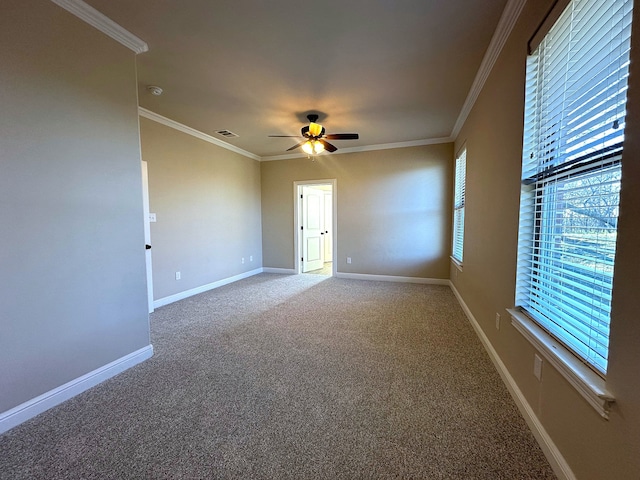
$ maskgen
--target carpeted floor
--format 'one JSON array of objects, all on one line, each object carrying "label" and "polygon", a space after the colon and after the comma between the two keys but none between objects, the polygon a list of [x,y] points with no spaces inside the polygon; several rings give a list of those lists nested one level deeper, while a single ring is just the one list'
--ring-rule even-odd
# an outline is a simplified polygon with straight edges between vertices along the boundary
[{"label": "carpeted floor", "polygon": [[160,308],[151,316],[154,357],[137,366],[0,436],[0,479],[7,479],[389,479],[549,479],[556,478],[448,287],[347,280],[317,275],[284,276],[263,274]]}]

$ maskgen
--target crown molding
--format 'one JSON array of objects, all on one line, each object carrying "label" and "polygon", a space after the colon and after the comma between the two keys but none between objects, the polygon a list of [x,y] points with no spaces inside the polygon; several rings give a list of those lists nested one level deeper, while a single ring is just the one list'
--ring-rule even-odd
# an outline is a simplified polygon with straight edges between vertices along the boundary
[{"label": "crown molding", "polygon": [[[342,148],[335,152],[331,153],[323,153],[316,156],[335,155],[371,151],[403,148],[439,144],[454,142],[454,137],[442,137],[440,138],[436,138],[394,143],[378,144],[365,146]],[[305,153],[294,153],[292,154],[286,154],[261,157],[261,161],[271,161],[298,158],[303,158],[309,156]]]},{"label": "crown molding", "polygon": [[[268,156],[261,157],[261,161],[271,161],[291,159],[298,158],[304,158],[312,156],[305,153],[293,153],[291,154],[287,154]],[[314,157],[322,156],[326,155],[323,153]]]},{"label": "crown molding", "polygon": [[252,153],[235,146],[213,137],[198,130],[175,121],[139,106],[138,109],[140,116],[164,125],[192,136],[205,141],[255,160],[260,161],[261,157]]},{"label": "crown molding", "polygon": [[51,1],[69,12],[107,35],[131,50],[137,54],[148,51],[148,45],[144,41],[137,37],[91,6],[80,0],[51,0]]},{"label": "crown molding", "polygon": [[451,133],[451,137],[456,139],[477,99],[494,65],[515,25],[527,0],[509,0],[503,12],[470,90],[456,122]]}]

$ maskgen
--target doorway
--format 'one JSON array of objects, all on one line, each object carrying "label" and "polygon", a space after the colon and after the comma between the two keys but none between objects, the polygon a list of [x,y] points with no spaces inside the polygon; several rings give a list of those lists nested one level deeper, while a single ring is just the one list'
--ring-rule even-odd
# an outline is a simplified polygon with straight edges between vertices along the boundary
[{"label": "doorway", "polygon": [[307,273],[331,276],[335,274],[336,232],[337,226],[336,203],[336,179],[320,180],[294,182],[294,214],[295,218],[294,241],[296,255],[295,260],[295,273]]}]

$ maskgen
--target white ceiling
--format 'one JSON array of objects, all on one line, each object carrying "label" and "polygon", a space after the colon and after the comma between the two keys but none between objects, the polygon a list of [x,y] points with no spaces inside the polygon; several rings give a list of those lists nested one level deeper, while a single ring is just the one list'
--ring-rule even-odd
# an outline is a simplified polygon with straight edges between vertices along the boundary
[{"label": "white ceiling", "polygon": [[[445,138],[451,135],[507,0],[325,0],[320,2],[245,0],[84,0],[148,44],[150,50],[137,56],[140,106],[264,158],[280,155],[299,141],[294,138],[268,138],[268,134],[298,135],[308,113],[318,113],[327,133],[360,133],[360,140],[333,142],[340,149]],[[164,94],[156,98],[145,89],[148,84],[162,86]],[[229,140],[214,133],[224,128],[240,135]]]}]

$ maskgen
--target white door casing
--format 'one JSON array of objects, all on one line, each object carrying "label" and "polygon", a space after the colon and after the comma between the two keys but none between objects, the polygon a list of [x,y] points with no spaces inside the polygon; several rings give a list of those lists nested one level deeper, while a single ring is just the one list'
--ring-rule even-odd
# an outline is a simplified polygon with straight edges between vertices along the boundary
[{"label": "white door casing", "polygon": [[327,262],[332,260],[333,255],[332,251],[333,247],[333,239],[332,230],[333,202],[332,193],[324,191],[324,202],[324,261]]},{"label": "white door casing", "polygon": [[150,230],[150,217],[149,196],[148,173],[147,161],[141,161],[142,174],[143,200],[144,231],[146,272],[147,282],[148,310],[151,314],[154,310],[153,287],[152,264],[152,255],[150,245],[151,247]]}]

